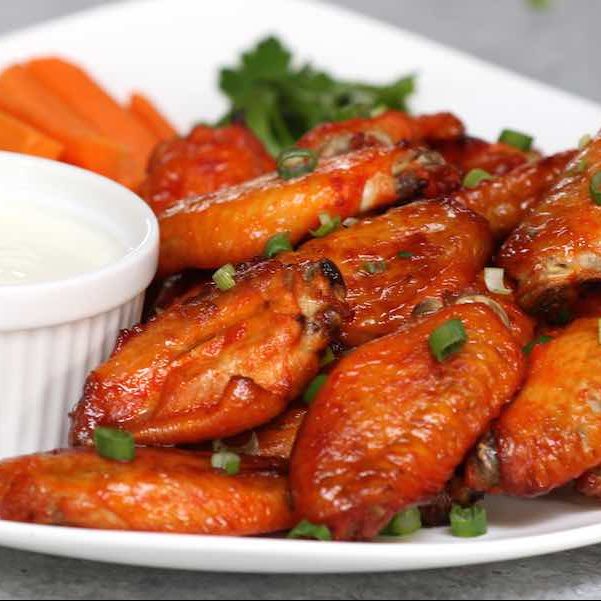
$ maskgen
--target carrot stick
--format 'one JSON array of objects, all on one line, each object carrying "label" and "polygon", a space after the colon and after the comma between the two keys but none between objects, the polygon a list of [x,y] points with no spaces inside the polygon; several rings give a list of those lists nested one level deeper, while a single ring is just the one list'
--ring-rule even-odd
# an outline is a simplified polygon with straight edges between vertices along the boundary
[{"label": "carrot stick", "polygon": [[30,61],[26,65],[27,70],[66,104],[75,113],[94,126],[99,133],[122,144],[132,152],[144,168],[152,151],[159,139],[141,124],[125,109],[118,104],[107,92],[82,69],[77,66],[59,58],[48,57]]},{"label": "carrot stick", "polygon": [[62,144],[51,138],[20,120],[6,113],[0,111],[0,150],[8,151],[37,156],[55,160],[59,159],[65,149]]},{"label": "carrot stick", "polygon": [[0,74],[0,108],[65,145],[63,160],[102,174],[130,186],[136,186],[144,176],[144,169],[134,162],[128,150],[124,147],[99,135],[94,128],[76,114],[23,67],[19,65],[10,67]]},{"label": "carrot stick", "polygon": [[177,131],[152,102],[149,98],[140,93],[136,92],[131,95],[128,107],[128,111],[142,123],[161,141],[169,140],[177,136]]}]

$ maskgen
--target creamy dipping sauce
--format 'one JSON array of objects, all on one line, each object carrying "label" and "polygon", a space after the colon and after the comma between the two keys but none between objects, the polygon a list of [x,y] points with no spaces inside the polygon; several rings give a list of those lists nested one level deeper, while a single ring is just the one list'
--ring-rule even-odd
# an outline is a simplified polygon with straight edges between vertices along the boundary
[{"label": "creamy dipping sauce", "polygon": [[0,285],[16,285],[61,280],[96,270],[120,258],[125,252],[124,246],[109,234],[61,211],[56,211],[49,208],[19,203],[18,206],[0,206]]}]

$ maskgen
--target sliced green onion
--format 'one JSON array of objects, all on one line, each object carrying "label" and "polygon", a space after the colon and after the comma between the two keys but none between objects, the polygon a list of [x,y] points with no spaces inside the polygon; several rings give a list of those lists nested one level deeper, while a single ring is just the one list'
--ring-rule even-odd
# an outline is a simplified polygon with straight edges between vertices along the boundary
[{"label": "sliced green onion", "polygon": [[220,268],[213,274],[212,278],[215,283],[220,290],[225,291],[229,290],[234,287],[236,283],[235,278],[236,270],[232,264],[226,264]]},{"label": "sliced green onion", "polygon": [[131,462],[135,457],[135,443],[132,433],[116,429],[105,427],[97,427],[94,432],[94,437],[95,447],[98,454],[105,458],[123,462]]},{"label": "sliced green onion", "polygon": [[221,450],[212,454],[211,459],[211,466],[215,469],[219,469],[224,471],[231,476],[238,474],[240,470],[241,459],[239,455],[230,451]]},{"label": "sliced green onion", "polygon": [[456,318],[449,320],[435,329],[430,335],[429,340],[430,350],[437,361],[442,362],[453,354],[460,350],[467,340],[467,335],[465,329],[461,320]]},{"label": "sliced green onion", "polygon": [[504,129],[499,137],[499,142],[507,144],[523,151],[528,151],[531,149],[533,141],[533,137],[518,131],[509,129]]},{"label": "sliced green onion", "polygon": [[371,275],[382,273],[386,271],[387,267],[386,261],[381,260],[377,261],[368,261],[363,263],[361,270]]},{"label": "sliced green onion", "polygon": [[601,205],[601,171],[598,171],[592,176],[589,187],[591,196],[593,201],[596,205]]},{"label": "sliced green onion", "polygon": [[409,535],[421,529],[422,525],[420,511],[418,507],[412,507],[396,514],[386,527],[382,530],[381,535],[388,536],[393,536],[397,537]]},{"label": "sliced green onion", "polygon": [[534,348],[538,345],[546,344],[554,339],[553,337],[546,335],[540,335],[531,341],[523,347],[523,354],[530,355]]},{"label": "sliced green onion", "polygon": [[322,213],[319,215],[320,227],[316,230],[311,230],[311,234],[315,237],[323,237],[330,234],[340,227],[341,223],[341,220],[339,216],[330,217],[329,213]]},{"label": "sliced green onion", "polygon": [[512,290],[506,287],[504,283],[504,268],[499,268],[489,267],[484,269],[484,278],[487,289],[492,293],[503,295],[508,295],[512,293]]},{"label": "sliced green onion", "polygon": [[322,357],[320,361],[320,367],[324,367],[336,361],[336,357],[331,347],[329,346],[328,346]]},{"label": "sliced green onion", "polygon": [[469,171],[465,176],[463,180],[463,186],[467,188],[474,188],[481,182],[485,180],[493,179],[493,177],[490,173],[483,169],[476,168]]},{"label": "sliced green onion", "polygon": [[309,149],[301,148],[291,148],[281,152],[277,160],[277,170],[280,177],[287,180],[302,176],[315,170],[318,163],[318,158],[315,152]]},{"label": "sliced green onion", "polygon": [[451,532],[453,536],[465,538],[477,537],[486,534],[488,528],[487,523],[487,516],[486,511],[483,507],[476,505],[470,507],[464,508],[459,505],[454,504],[451,510],[450,515]]},{"label": "sliced green onion", "polygon": [[328,526],[314,524],[307,520],[301,520],[288,534],[288,538],[303,538],[316,539],[322,541],[332,541],[332,536]]},{"label": "sliced green onion", "polygon": [[587,146],[589,145],[592,140],[592,138],[590,134],[586,134],[580,137],[578,144],[578,148],[582,150],[583,149]]},{"label": "sliced green onion", "polygon": [[566,325],[573,320],[573,315],[570,309],[566,306],[564,306],[551,318],[554,324],[559,325]]},{"label": "sliced green onion", "polygon": [[264,256],[268,258],[272,258],[283,252],[293,251],[292,243],[291,245],[288,232],[280,232],[269,238],[266,244],[264,252]]},{"label": "sliced green onion", "polygon": [[415,255],[412,252],[408,251],[400,251],[396,254],[398,258],[407,259],[411,258]]},{"label": "sliced green onion", "polygon": [[317,395],[322,386],[324,385],[327,379],[327,374],[319,374],[312,380],[308,386],[303,394],[303,401],[307,404],[311,404]]}]

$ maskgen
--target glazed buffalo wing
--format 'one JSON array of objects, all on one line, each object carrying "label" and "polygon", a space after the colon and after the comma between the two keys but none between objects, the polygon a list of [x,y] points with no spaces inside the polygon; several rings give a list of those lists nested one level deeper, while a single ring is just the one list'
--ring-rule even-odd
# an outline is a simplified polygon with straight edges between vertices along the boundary
[{"label": "glazed buffalo wing", "polygon": [[347,229],[343,229],[326,237],[308,242],[296,254],[297,260],[319,260],[327,257],[339,267],[347,286],[347,299],[353,315],[342,324],[341,338],[349,346],[354,346],[394,331],[415,313],[419,314],[442,306],[445,298],[461,291],[475,278],[492,254],[492,241],[488,227],[484,220],[452,200],[417,201],[376,217],[365,219]]},{"label": "glazed buffalo wing", "polygon": [[523,164],[498,177],[483,180],[474,188],[464,188],[456,193],[457,200],[474,211],[487,219],[495,238],[504,239],[513,229],[517,227],[530,209],[538,203],[556,181],[567,165],[575,157],[575,151],[568,151]]},{"label": "glazed buffalo wing", "polygon": [[127,429],[140,444],[167,445],[195,442],[234,435],[264,423],[279,414],[317,372],[320,354],[337,328],[346,309],[342,279],[334,266],[326,261],[290,266],[274,260],[237,270],[235,287],[224,293],[211,286],[123,336],[112,357],[88,376],[83,398],[73,412],[71,439],[75,445],[90,444],[94,429],[101,425]]},{"label": "glazed buffalo wing", "polygon": [[372,118],[358,118],[337,122],[321,124],[304,135],[298,142],[298,146],[315,150],[323,158],[341,154],[367,146],[386,146],[391,147],[403,141],[412,144],[426,144],[454,140],[463,136],[465,128],[458,118],[449,113],[440,113],[431,115],[411,116],[403,112],[390,110]]},{"label": "glazed buffalo wing", "polygon": [[246,535],[274,532],[290,528],[295,522],[290,503],[286,476],[277,461],[258,458],[243,458],[240,472],[234,476],[212,468],[210,457],[174,450],[138,449],[134,460],[128,464],[104,459],[91,450],[80,449],[28,456],[0,462],[0,519],[24,522],[89,528],[168,532],[194,534]]},{"label": "glazed buffalo wing", "polygon": [[276,164],[259,141],[248,128],[235,124],[220,128],[214,128],[203,125],[196,126],[187,137],[178,137],[160,144],[155,151],[148,166],[148,174],[140,189],[140,193],[157,215],[182,199],[205,194],[255,178],[274,169]]},{"label": "glazed buffalo wing", "polygon": [[528,215],[505,243],[497,261],[518,283],[518,295],[520,303],[528,310],[541,313],[554,318],[575,302],[579,288],[583,283],[601,279],[601,207],[595,195],[596,185],[594,179],[601,169],[601,136],[591,141],[568,165],[556,184]]},{"label": "glazed buffalo wing", "polygon": [[[291,485],[295,507],[300,515],[315,523],[328,525],[337,539],[369,539],[378,533],[396,511],[434,497],[443,489],[466,454],[516,391],[522,379],[524,361],[522,351],[502,321],[484,304],[455,305],[421,319],[393,334],[364,345],[342,360],[332,372],[313,403],[299,433],[291,460]],[[460,320],[467,336],[464,346],[439,363],[429,349],[429,336],[450,320]]]},{"label": "glazed buffalo wing", "polygon": [[369,148],[322,161],[315,171],[298,178],[285,180],[273,174],[212,194],[183,200],[163,213],[160,219],[161,233],[161,249],[159,273],[165,275],[187,268],[216,268],[228,263],[237,263],[262,255],[267,240],[277,233],[288,232],[291,242],[295,244],[319,226],[319,217],[324,214],[342,219],[420,195],[431,197],[453,190],[459,183],[457,172],[446,164],[436,152],[397,148]]},{"label": "glazed buffalo wing", "polygon": [[519,395],[503,413],[489,435],[484,438],[468,465],[467,484],[475,490],[497,491],[520,496],[534,496],[543,494],[567,483],[601,463],[601,346],[599,342],[598,318],[583,318],[575,321],[551,341],[534,346],[531,354],[528,377]]}]

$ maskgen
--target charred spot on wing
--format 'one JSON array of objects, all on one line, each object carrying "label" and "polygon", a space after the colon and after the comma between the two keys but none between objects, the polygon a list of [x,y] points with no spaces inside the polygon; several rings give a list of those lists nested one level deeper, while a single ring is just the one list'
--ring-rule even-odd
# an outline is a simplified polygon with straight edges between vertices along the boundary
[{"label": "charred spot on wing", "polygon": [[346,285],[343,277],[340,271],[334,262],[328,259],[322,259],[319,263],[319,267],[324,277],[330,282],[333,287],[340,287],[346,294]]}]

